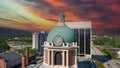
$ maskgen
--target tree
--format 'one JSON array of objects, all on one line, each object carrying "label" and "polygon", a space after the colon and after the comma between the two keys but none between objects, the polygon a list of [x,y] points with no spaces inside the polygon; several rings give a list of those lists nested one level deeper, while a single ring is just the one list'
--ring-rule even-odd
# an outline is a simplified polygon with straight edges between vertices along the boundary
[{"label": "tree", "polygon": [[0,43],[0,49],[4,50],[5,51],[10,49],[9,45],[5,42],[1,42],[3,43]]}]

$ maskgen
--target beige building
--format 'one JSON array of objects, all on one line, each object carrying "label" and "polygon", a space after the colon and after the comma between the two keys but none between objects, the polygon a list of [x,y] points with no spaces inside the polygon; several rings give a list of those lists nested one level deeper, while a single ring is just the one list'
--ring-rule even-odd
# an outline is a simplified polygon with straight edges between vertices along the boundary
[{"label": "beige building", "polygon": [[91,50],[92,44],[92,37],[91,39],[92,35],[92,25],[90,21],[86,21],[88,22],[65,22],[65,23],[69,28],[73,29],[73,30],[75,33],[76,37],[76,41],[79,48],[77,49],[77,53],[78,57],[83,58],[87,58],[85,59],[91,58],[92,54],[91,56],[92,52],[92,48]]}]

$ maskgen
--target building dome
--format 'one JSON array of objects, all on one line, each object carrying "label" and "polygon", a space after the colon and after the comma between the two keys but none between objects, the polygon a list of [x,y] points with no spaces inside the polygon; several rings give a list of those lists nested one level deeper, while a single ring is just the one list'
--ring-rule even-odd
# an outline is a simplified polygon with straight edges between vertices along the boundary
[{"label": "building dome", "polygon": [[75,42],[75,35],[73,31],[71,31],[73,30],[68,27],[64,26],[57,26],[53,28],[49,33],[47,38],[47,42],[53,42],[54,38],[57,36],[61,36],[66,44],[67,41],[68,42]]}]

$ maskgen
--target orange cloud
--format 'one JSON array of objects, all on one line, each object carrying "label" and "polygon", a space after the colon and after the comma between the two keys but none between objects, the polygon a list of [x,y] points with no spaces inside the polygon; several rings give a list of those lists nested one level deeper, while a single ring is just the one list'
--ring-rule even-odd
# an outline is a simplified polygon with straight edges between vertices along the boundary
[{"label": "orange cloud", "polygon": [[65,16],[66,21],[84,21],[84,19],[81,19],[76,16],[71,12],[69,11],[68,11],[64,12],[64,13],[66,17]]},{"label": "orange cloud", "polygon": [[66,6],[66,3],[63,2],[59,0],[60,1],[56,0],[46,0],[46,2],[47,2],[54,6]]}]

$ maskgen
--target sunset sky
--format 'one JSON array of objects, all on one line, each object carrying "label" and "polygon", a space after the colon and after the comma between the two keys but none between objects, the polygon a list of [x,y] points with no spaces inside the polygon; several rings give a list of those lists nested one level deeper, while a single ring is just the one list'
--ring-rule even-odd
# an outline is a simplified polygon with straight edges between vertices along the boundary
[{"label": "sunset sky", "polygon": [[112,33],[116,34],[120,34],[120,0],[0,0],[0,27],[5,27],[10,28],[23,30],[30,31],[37,31],[44,30],[48,31],[49,30],[53,27],[56,26],[58,20],[58,16],[60,13],[64,13],[66,17],[67,18],[65,18],[67,22],[69,21],[73,22],[90,21],[92,22],[93,32],[93,34],[108,34]]}]

